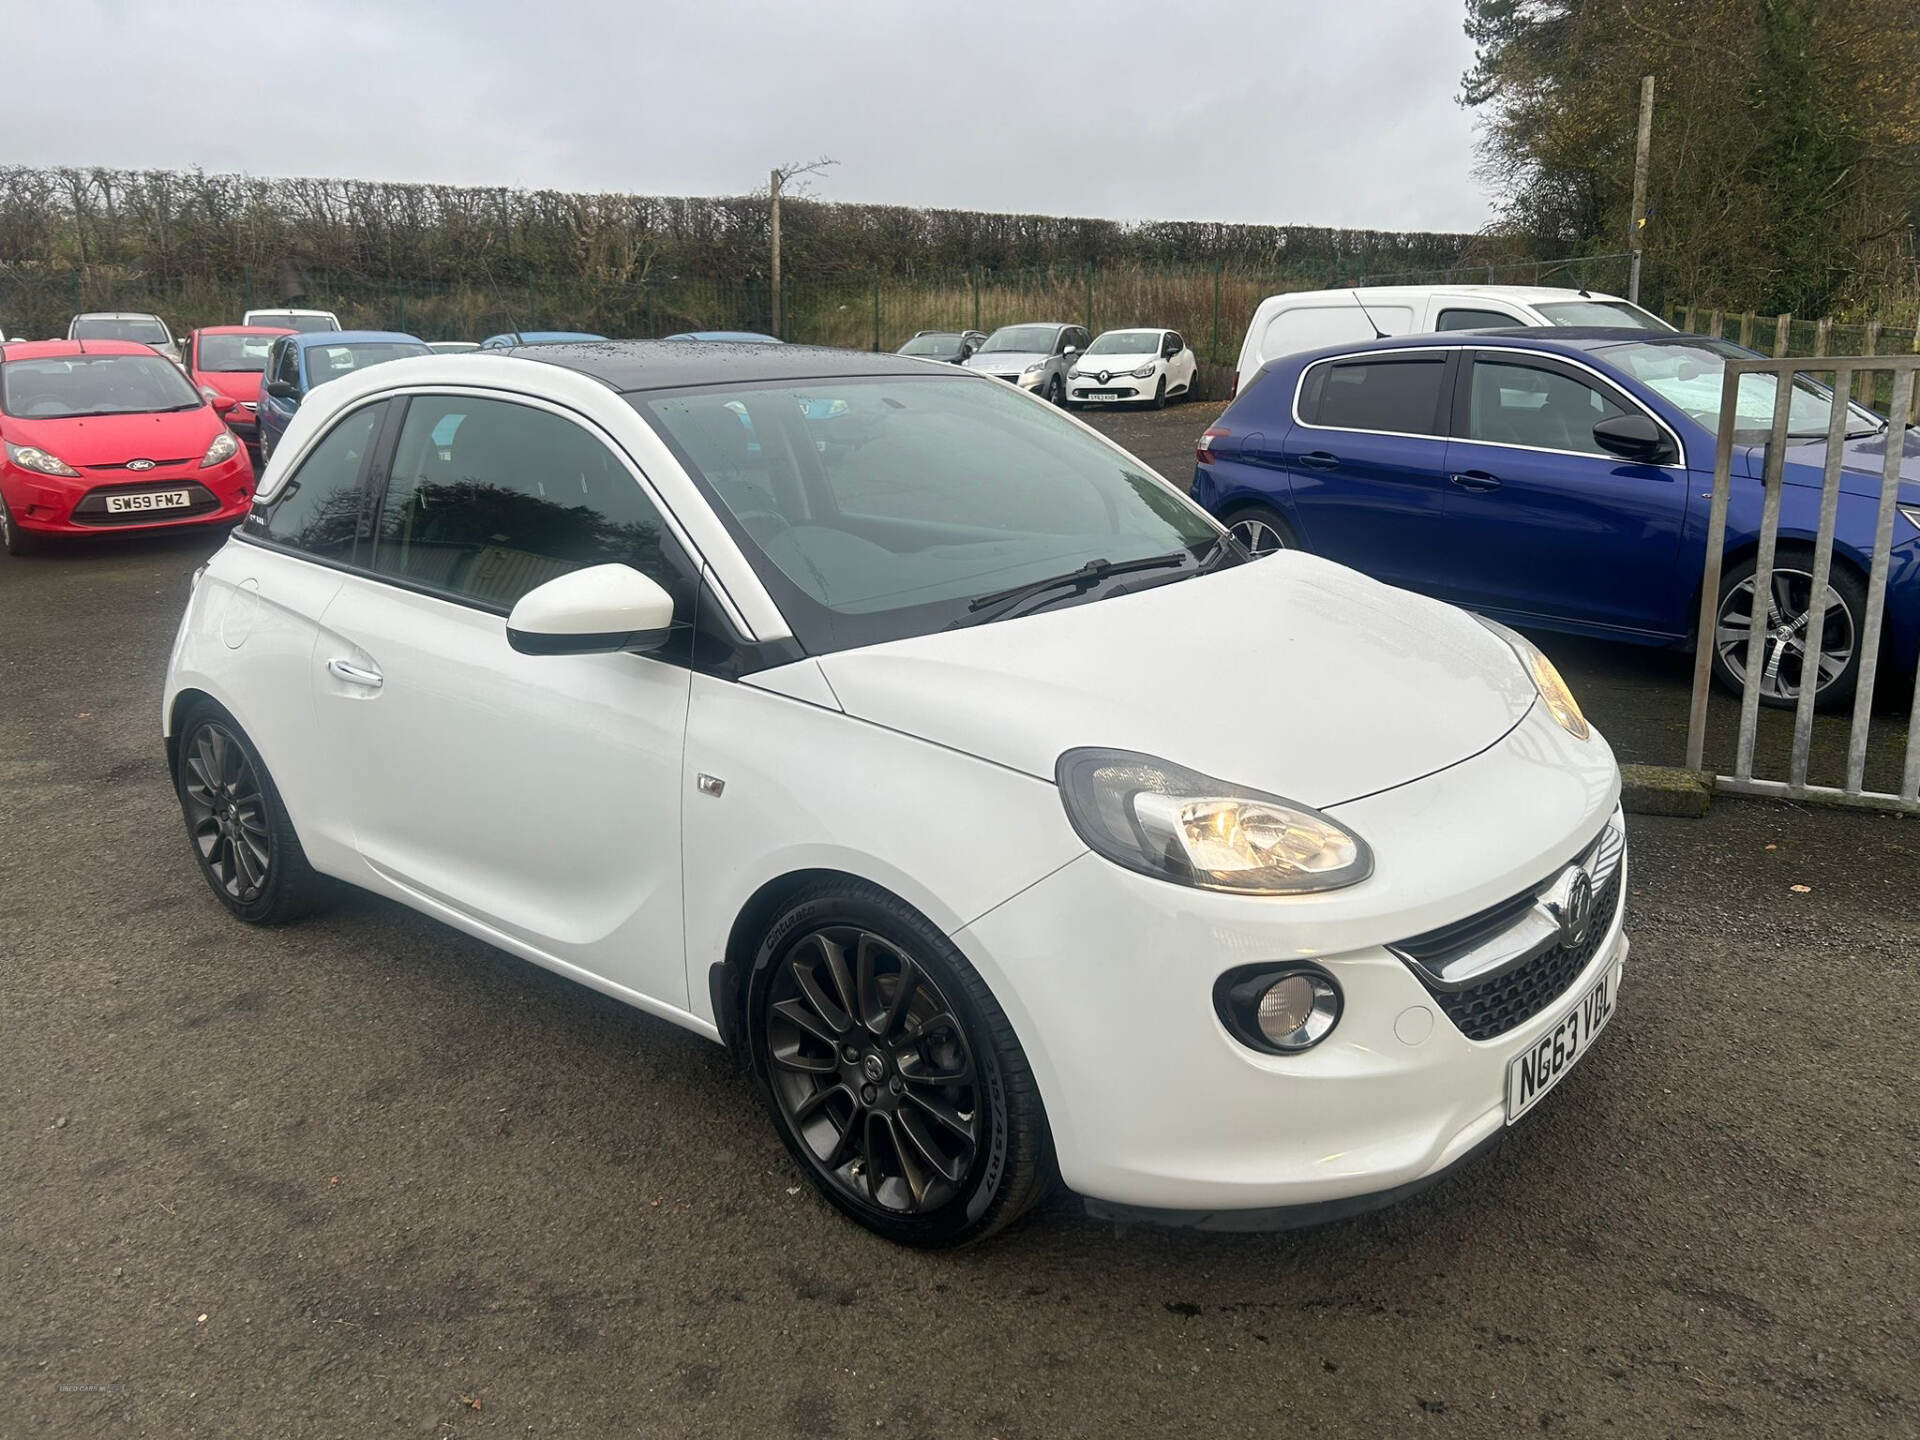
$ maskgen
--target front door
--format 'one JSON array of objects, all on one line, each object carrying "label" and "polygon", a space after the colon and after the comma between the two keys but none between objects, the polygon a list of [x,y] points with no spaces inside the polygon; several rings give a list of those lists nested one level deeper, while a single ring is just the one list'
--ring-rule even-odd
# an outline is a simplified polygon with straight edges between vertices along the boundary
[{"label": "front door", "polygon": [[504,616],[521,594],[572,568],[620,560],[653,575],[686,606],[691,572],[638,479],[600,436],[556,412],[530,405],[461,396],[414,396],[406,404],[363,559],[326,611],[314,659],[320,734],[336,753],[360,856],[379,877],[566,964],[676,1009],[686,1005],[681,906],[680,787],[690,675],[674,645],[659,654],[523,655],[508,645]]},{"label": "front door", "polygon": [[1675,635],[1689,623],[1675,583],[1675,566],[1691,488],[1679,463],[1657,465],[1629,462],[1606,452],[1592,437],[1596,422],[1644,409],[1600,377],[1543,356],[1509,352],[1477,352],[1459,384],[1447,461],[1447,598],[1520,617],[1535,616],[1589,627]]}]

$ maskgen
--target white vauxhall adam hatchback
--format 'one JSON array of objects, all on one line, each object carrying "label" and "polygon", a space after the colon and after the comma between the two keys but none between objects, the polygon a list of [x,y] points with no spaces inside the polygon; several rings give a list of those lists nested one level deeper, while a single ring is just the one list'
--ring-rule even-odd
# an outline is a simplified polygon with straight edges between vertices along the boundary
[{"label": "white vauxhall adam hatchback", "polygon": [[751,1071],[794,1159],[835,1206],[886,1237],[923,1246],[975,1241],[1010,1223],[1060,1179],[1099,1213],[1235,1228],[1321,1221],[1410,1193],[1505,1133],[1583,1057],[1613,1013],[1624,962],[1625,847],[1615,762],[1546,659],[1520,636],[1299,552],[1251,564],[1217,525],[1143,465],[1070,417],[992,379],[894,357],[789,347],[606,343],[398,361],[329,383],[301,408],[267,469],[252,516],[198,576],[170,661],[162,723],[195,856],[216,895],[244,921],[291,920],[341,882],[372,890],[727,1045]]}]

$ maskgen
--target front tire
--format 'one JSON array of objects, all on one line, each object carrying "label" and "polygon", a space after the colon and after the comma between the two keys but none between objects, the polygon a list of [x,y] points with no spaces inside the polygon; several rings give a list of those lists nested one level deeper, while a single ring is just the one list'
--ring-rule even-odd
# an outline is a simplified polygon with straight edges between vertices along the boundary
[{"label": "front tire", "polygon": [[1151,402],[1152,408],[1156,410],[1163,410],[1167,404],[1167,386],[1166,377],[1163,375],[1158,382],[1155,394]]},{"label": "front tire", "polygon": [[946,1248],[980,1241],[1013,1223],[1047,1192],[1055,1176],[1049,1134],[1031,1069],[1006,1017],[980,977],[941,932],[896,896],[851,880],[807,887],[788,904],[759,946],[749,986],[746,1022],[751,1062],[777,1131],[808,1178],[835,1207],[884,1239],[925,1248]]},{"label": "front tire", "polygon": [[3,496],[0,496],[0,545],[10,556],[23,556],[35,553],[39,548],[39,537],[23,530],[14,520]]},{"label": "front tire", "polygon": [[[1784,544],[1777,549],[1766,614],[1759,702],[1774,709],[1796,706],[1807,668],[1806,630],[1809,618],[1815,552],[1804,545]],[[1846,707],[1858,684],[1867,607],[1866,587],[1860,576],[1836,557],[1831,565],[1829,591],[1818,658],[1815,708],[1824,711]],[[1723,580],[1714,636],[1713,672],[1720,685],[1738,695],[1744,691],[1747,647],[1753,616],[1754,556],[1730,569]]]},{"label": "front tire", "polygon": [[175,788],[201,873],[222,904],[236,917],[254,925],[284,924],[309,912],[326,898],[327,882],[310,867],[273,781],[253,744],[232,716],[212,701],[200,701],[183,716],[175,751]]},{"label": "front tire", "polygon": [[1054,376],[1049,379],[1043,397],[1050,403],[1063,408],[1065,404],[1065,387],[1060,377]]}]

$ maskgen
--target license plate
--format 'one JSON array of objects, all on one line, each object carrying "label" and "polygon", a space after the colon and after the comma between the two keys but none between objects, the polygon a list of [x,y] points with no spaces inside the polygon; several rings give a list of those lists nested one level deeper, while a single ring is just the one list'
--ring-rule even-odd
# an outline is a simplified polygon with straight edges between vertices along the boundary
[{"label": "license plate", "polygon": [[1587,1051],[1614,1013],[1622,967],[1616,966],[1600,977],[1561,1019],[1529,1049],[1508,1063],[1505,1100],[1507,1124],[1512,1124],[1539,1102]]},{"label": "license plate", "polygon": [[190,507],[191,498],[187,489],[174,491],[106,496],[106,511],[114,514]]}]

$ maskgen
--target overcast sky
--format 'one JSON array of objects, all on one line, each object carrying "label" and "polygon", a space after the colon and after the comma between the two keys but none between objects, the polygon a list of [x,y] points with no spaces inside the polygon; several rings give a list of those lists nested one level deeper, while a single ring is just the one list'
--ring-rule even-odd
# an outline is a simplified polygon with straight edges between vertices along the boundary
[{"label": "overcast sky", "polygon": [[310,0],[236,5],[149,0],[11,0],[4,39],[12,93],[3,152],[10,162],[177,168],[687,195],[742,193],[764,184],[769,165],[826,153],[841,163],[814,186],[820,199],[1140,219],[1172,218],[1471,231],[1487,221],[1488,201],[1473,177],[1473,122],[1452,101],[1470,54],[1458,0],[1079,0],[1075,3],[919,0],[695,0],[601,4],[572,0]]}]

